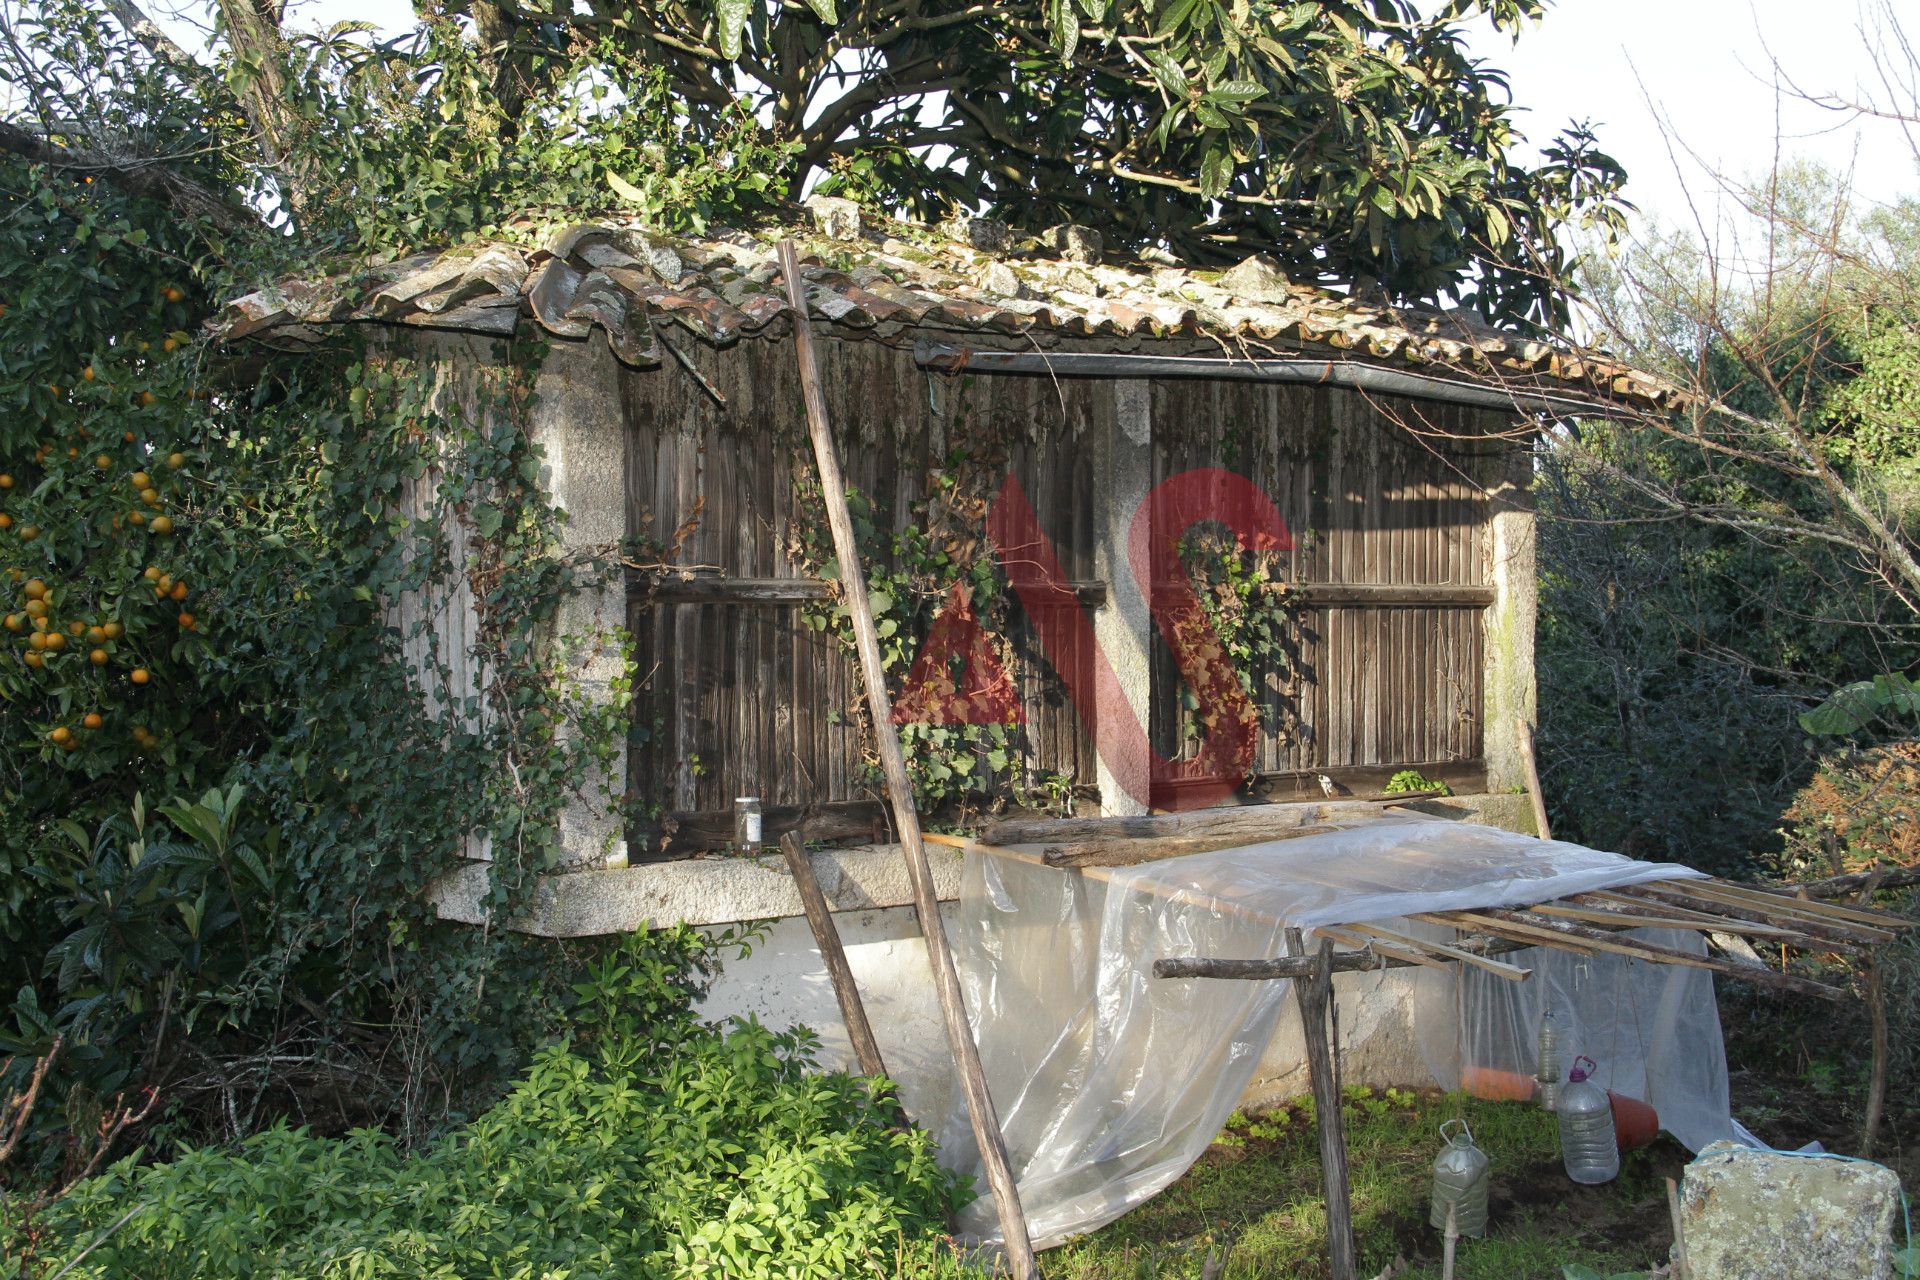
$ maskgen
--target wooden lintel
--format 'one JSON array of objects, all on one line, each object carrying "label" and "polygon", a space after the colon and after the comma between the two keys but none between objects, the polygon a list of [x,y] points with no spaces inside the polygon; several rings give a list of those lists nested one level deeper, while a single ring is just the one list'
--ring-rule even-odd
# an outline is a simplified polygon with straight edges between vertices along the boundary
[{"label": "wooden lintel", "polygon": [[[833,594],[833,585],[824,579],[808,577],[735,577],[709,573],[682,573],[667,569],[629,569],[628,585],[662,603],[800,604],[827,599]],[[1302,607],[1396,607],[1485,608],[1494,601],[1492,587],[1452,584],[1335,583],[1273,583],[1273,589],[1287,591]],[[1107,600],[1107,584],[1100,581],[1077,581],[1067,584],[1082,607],[1097,607]]]}]

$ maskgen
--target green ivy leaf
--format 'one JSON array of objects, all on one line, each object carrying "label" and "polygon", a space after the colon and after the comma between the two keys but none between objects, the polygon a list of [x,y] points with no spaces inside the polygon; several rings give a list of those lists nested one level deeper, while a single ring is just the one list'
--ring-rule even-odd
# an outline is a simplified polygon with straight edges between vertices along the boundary
[{"label": "green ivy leaf", "polygon": [[482,538],[491,539],[500,531],[504,520],[504,512],[498,507],[484,502],[473,509],[473,519],[476,530]]}]

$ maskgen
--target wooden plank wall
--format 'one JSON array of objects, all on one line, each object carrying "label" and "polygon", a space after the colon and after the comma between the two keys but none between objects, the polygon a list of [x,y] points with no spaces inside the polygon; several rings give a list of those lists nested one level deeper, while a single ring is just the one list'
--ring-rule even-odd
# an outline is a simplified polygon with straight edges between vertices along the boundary
[{"label": "wooden plank wall", "polygon": [[[658,601],[636,592],[630,615],[644,684],[636,699],[637,738],[630,754],[634,793],[673,812],[727,809],[738,795],[757,794],[768,805],[828,804],[877,796],[855,721],[861,694],[856,665],[833,639],[806,627],[801,604],[791,600]],[[794,488],[795,465],[811,476],[797,374],[787,345],[749,341],[720,353],[697,345],[688,355],[726,403],[725,410],[681,368],[625,372],[629,437],[627,489],[632,532],[666,544],[687,521],[698,520],[675,554],[676,565],[737,579],[800,580],[807,570],[793,552],[808,529],[826,539],[818,509],[802,509]],[[1088,441],[1110,413],[1110,398],[1097,383],[1058,387],[1043,378],[930,379],[907,355],[876,343],[827,339],[820,344],[822,370],[849,483],[904,529],[953,450],[982,451],[981,440],[1000,441],[980,475],[1019,475],[1072,578],[1090,577],[1094,481]],[[1029,768],[1093,777],[1091,746],[1049,665],[1020,627],[1011,638],[1021,661],[1014,672],[1026,709]]]},{"label": "wooden plank wall", "polygon": [[[1287,577],[1301,585],[1294,650],[1282,664],[1254,673],[1263,725],[1256,768],[1284,783],[1279,793],[1309,793],[1313,772],[1370,766],[1473,763],[1481,757],[1482,614],[1488,594],[1489,510],[1482,488],[1495,473],[1505,446],[1485,434],[1499,427],[1477,411],[1304,386],[1269,386],[1245,382],[1168,382],[1155,387],[1155,481],[1195,467],[1220,467],[1249,477],[1274,501],[1294,538]],[[1178,681],[1169,653],[1156,636],[1154,747],[1166,757],[1192,754],[1193,743],[1180,741],[1177,699],[1160,695]],[[1425,587],[1420,604],[1394,598],[1393,587]]]},{"label": "wooden plank wall", "polygon": [[[1297,651],[1284,669],[1259,673],[1263,726],[1257,767],[1284,796],[1316,770],[1444,762],[1466,777],[1481,756],[1481,616],[1488,593],[1488,515],[1478,484],[1494,473],[1494,443],[1424,439],[1391,427],[1360,395],[1331,389],[1181,381],[1154,386],[1155,480],[1191,467],[1222,467],[1249,476],[1275,501],[1296,539],[1288,576],[1316,587],[1298,608]],[[795,497],[795,464],[811,475],[792,351],[783,343],[745,341],[721,352],[689,342],[688,356],[725,408],[683,368],[623,372],[629,443],[626,481],[631,532],[665,543],[692,520],[674,563],[699,573],[700,585],[634,594],[630,614],[641,674],[631,766],[634,795],[673,813],[717,813],[746,793],[771,806],[823,805],[873,798],[855,718],[860,693],[855,666],[837,643],[803,624],[804,569],[793,550],[821,518]],[[1111,383],[998,375],[932,379],[905,353],[872,341],[822,341],[823,374],[849,481],[904,528],[955,449],[998,476],[1019,476],[1070,579],[1093,582],[1097,482],[1093,442],[1110,427]],[[1031,770],[1068,773],[1089,787],[1097,776],[1089,737],[1015,608],[1014,645]],[[1164,755],[1180,754],[1174,711],[1176,675],[1162,645],[1156,655],[1153,743]],[[1424,405],[1417,410],[1437,429],[1472,437],[1484,415]],[[1414,602],[1371,599],[1366,587],[1428,587]],[[761,580],[752,592],[719,586],[715,578]]]}]

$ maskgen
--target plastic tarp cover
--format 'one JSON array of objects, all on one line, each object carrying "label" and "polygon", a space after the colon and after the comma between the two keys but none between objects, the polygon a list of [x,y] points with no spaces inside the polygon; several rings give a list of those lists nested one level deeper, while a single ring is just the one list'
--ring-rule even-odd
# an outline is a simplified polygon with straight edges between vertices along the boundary
[{"label": "plastic tarp cover", "polygon": [[[1283,954],[1285,928],[1368,922],[1423,933],[1400,918],[1416,913],[1534,904],[1576,893],[1698,873],[1463,822],[1389,818],[1343,830],[1079,875],[978,851],[968,855],[953,942],[966,1000],[1034,1239],[1043,1249],[1108,1223],[1173,1183],[1200,1157],[1241,1099],[1292,992],[1286,981],[1156,980],[1151,964],[1162,957],[1266,958]],[[1668,1130],[1693,1148],[1729,1134],[1724,1055],[1708,970],[1530,949],[1508,958],[1536,971],[1527,983],[1429,968],[1395,970],[1374,979],[1410,983],[1420,1046],[1436,1084],[1457,1088],[1465,1067],[1532,1075],[1543,1000],[1569,1022],[1563,1053],[1597,1058],[1600,1084],[1654,1104]],[[957,1101],[941,1135],[942,1160],[985,1185],[963,1105]],[[962,1216],[962,1234],[985,1243],[999,1236],[991,1199],[983,1196]],[[1690,933],[1661,932],[1647,938],[1695,951],[1703,945]]]}]

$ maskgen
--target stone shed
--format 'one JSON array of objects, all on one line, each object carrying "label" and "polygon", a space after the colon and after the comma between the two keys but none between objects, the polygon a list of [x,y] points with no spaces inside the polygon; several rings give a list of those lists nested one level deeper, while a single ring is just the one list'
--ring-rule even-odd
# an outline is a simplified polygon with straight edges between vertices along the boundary
[{"label": "stone shed", "polygon": [[[627,565],[578,593],[559,626],[630,632],[637,679],[629,747],[599,790],[626,798],[568,814],[569,872],[548,878],[531,927],[566,937],[631,930],[657,922],[777,921],[752,959],[729,967],[709,1007],[819,1027],[833,1059],[844,1052],[832,996],[781,858],[730,854],[736,797],[759,799],[769,842],[788,829],[804,834],[907,1101],[925,1115],[945,1096],[947,1053],[861,713],[857,669],[833,622],[835,583],[810,462],[787,304],[773,246],[799,238],[827,395],[877,571],[907,591],[929,575],[990,583],[1009,550],[986,533],[996,504],[1018,491],[1061,592],[1045,605],[1004,590],[968,616],[997,661],[1000,732],[973,737],[974,755],[928,817],[960,826],[1009,808],[1121,814],[1215,802],[1365,800],[1405,769],[1451,787],[1450,813],[1520,830],[1530,825],[1515,724],[1533,718],[1534,585],[1530,444],[1544,423],[1665,394],[1625,368],[1579,361],[1548,344],[1493,330],[1464,313],[1402,309],[1289,281],[1256,257],[1225,273],[1104,257],[1096,233],[1073,227],[1017,244],[993,224],[866,224],[844,202],[821,202],[814,225],[675,237],[632,225],[572,225],[400,260],[350,278],[295,281],[236,300],[218,323],[226,338],[302,347],[341,325],[377,326],[379,340],[458,373],[499,361],[507,338],[547,340],[531,407],[547,486],[577,545],[624,547]],[[1286,526],[1245,598],[1275,601],[1281,634],[1238,661],[1258,725],[1244,770],[1223,791],[1198,774],[1193,684],[1156,621],[1167,581],[1141,581],[1128,538],[1150,492],[1194,474],[1219,487],[1249,481]],[[1390,988],[1347,1027],[1350,1071],[1386,1080],[1419,1076],[1396,1023]],[[903,677],[954,596],[893,600]],[[477,921],[484,872],[453,867],[434,889],[443,915]],[[443,654],[460,653],[473,602],[425,604]],[[611,648],[581,669],[594,696],[609,696],[623,674]],[[1084,693],[1104,663],[1128,712],[1098,711]],[[958,884],[959,855],[933,850],[946,894]]]}]

